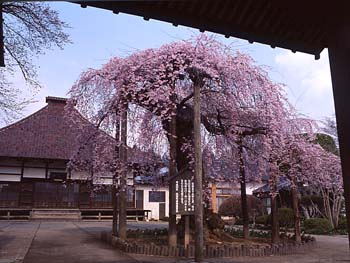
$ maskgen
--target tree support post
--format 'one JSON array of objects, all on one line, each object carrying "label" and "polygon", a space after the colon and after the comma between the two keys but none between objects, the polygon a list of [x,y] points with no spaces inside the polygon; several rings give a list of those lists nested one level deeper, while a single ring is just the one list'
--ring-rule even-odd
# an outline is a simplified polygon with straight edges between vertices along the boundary
[{"label": "tree support post", "polygon": [[[168,239],[168,243],[169,247],[175,247],[177,244],[177,234],[176,217],[175,190],[174,182],[172,179],[169,183],[169,224]],[[174,178],[176,174],[176,108],[171,118],[170,123],[170,134],[169,138],[170,152],[169,173],[169,177]]]},{"label": "tree support post", "polygon": [[[276,243],[275,244],[280,242],[279,235],[279,227],[278,212],[277,197],[278,193],[277,184],[277,176],[275,175],[270,175],[272,176],[271,189],[271,225],[272,229],[271,233],[272,237],[272,243]],[[275,172],[277,171],[272,171]]]},{"label": "tree support post", "polygon": [[[329,57],[332,80],[333,92],[336,114],[337,125],[341,159],[345,201],[348,229],[350,229],[350,108],[349,104],[350,98],[350,25],[343,24],[334,27],[331,34],[329,34]],[[349,235],[349,242],[350,240],[350,233]]]},{"label": "tree support post", "polygon": [[112,232],[113,235],[116,236],[118,235],[118,181],[119,177],[120,161],[120,154],[119,150],[120,148],[119,144],[120,140],[120,123],[119,114],[120,113],[116,112],[116,119],[115,130],[116,128],[115,135],[115,141],[116,145],[115,148],[116,170],[113,177],[112,196],[113,213]]},{"label": "tree support post", "polygon": [[121,114],[120,115],[121,119],[120,126],[121,129],[120,134],[120,146],[119,150],[120,158],[120,177],[119,198],[119,231],[118,236],[122,239],[126,239],[127,235],[127,231],[126,198],[126,189],[127,185],[126,181],[127,175],[127,109],[128,105],[127,102],[123,101],[122,106]]},{"label": "tree support post", "polygon": [[184,245],[186,253],[186,257],[188,257],[189,253],[188,248],[189,248],[190,238],[190,216],[188,215],[183,216],[185,217],[185,222],[184,241]]},{"label": "tree support post", "polygon": [[197,75],[194,82],[194,141],[195,163],[195,218],[195,262],[203,262],[203,206],[202,183],[202,161],[201,140],[201,136],[200,127],[201,123],[200,102],[200,95],[201,81]]},{"label": "tree support post", "polygon": [[246,189],[245,165],[244,160],[243,145],[243,141],[241,137],[238,143],[239,153],[239,157],[240,161],[239,166],[240,184],[241,198],[241,206],[243,222],[243,238],[245,239],[249,239],[249,218],[248,207]]},{"label": "tree support post", "polygon": [[293,182],[293,184],[291,189],[292,193],[292,197],[294,216],[294,226],[295,240],[297,243],[301,243],[301,229],[300,222],[299,207],[298,192],[298,188],[296,179],[294,177]]}]

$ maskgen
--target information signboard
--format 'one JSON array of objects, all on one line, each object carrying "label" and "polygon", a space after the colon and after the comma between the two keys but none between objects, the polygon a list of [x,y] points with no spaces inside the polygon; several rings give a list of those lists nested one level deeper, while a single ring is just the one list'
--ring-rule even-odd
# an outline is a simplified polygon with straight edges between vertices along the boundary
[{"label": "information signboard", "polygon": [[195,194],[194,185],[194,180],[193,175],[190,171],[179,174],[172,181],[173,193],[175,196],[174,201],[175,199],[175,212],[176,214],[185,215],[193,215],[194,213],[194,192]]}]

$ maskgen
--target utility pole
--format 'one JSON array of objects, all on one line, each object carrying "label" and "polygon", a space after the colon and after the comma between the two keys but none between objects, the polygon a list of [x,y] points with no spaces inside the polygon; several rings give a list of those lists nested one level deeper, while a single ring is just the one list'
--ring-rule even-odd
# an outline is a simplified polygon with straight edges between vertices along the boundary
[{"label": "utility pole", "polygon": [[127,112],[128,104],[124,99],[122,102],[122,106],[120,114],[120,146],[119,150],[120,162],[120,178],[119,197],[118,195],[119,203],[119,231],[118,236],[122,239],[126,239],[127,235],[126,204],[126,193],[127,181],[126,183],[127,175]]},{"label": "utility pole", "polygon": [[202,159],[201,138],[200,125],[201,127],[200,96],[200,90],[202,85],[202,81],[200,76],[198,72],[194,72],[196,76],[195,75],[194,82],[194,141],[195,163],[195,201],[194,199],[195,205],[195,262],[203,262],[203,206],[202,183]]}]

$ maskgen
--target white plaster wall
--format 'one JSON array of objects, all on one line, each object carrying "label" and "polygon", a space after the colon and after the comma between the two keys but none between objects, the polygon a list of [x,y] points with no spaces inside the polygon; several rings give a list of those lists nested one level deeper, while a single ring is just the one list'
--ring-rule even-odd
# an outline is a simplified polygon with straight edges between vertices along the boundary
[{"label": "white plaster wall", "polygon": [[11,182],[20,182],[21,180],[21,175],[7,174],[1,174],[0,177],[0,181]]},{"label": "white plaster wall", "polygon": [[150,211],[148,219],[152,219],[159,220],[159,203],[157,202],[149,202],[149,192],[152,191],[164,191],[165,193],[165,216],[168,217],[169,215],[169,191],[168,187],[162,187],[154,188],[151,186],[138,185],[134,188],[137,190],[142,190],[144,191],[144,195],[143,204],[145,210],[152,210]]},{"label": "white plaster wall", "polygon": [[44,168],[30,168],[26,167],[24,168],[23,177],[26,178],[46,178],[46,169]]},{"label": "white plaster wall", "polygon": [[248,185],[247,183],[246,191],[247,195],[252,195],[254,190],[255,190],[263,186],[265,184],[261,183],[249,183]]},{"label": "white plaster wall", "polygon": [[71,174],[70,175],[72,180],[86,180],[90,179],[91,175],[87,172],[85,171],[71,171]]},{"label": "white plaster wall", "polygon": [[111,178],[106,178],[102,177],[96,178],[94,176],[93,180],[93,184],[99,184],[108,185],[112,185],[113,183],[113,179]]}]

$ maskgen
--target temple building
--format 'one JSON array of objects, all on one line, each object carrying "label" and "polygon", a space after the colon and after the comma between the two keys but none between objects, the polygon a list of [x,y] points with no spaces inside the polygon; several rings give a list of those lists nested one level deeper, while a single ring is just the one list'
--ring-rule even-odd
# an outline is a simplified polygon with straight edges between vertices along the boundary
[{"label": "temple building", "polygon": [[[46,97],[47,105],[33,114],[11,125],[0,129],[0,217],[5,219],[16,218],[42,218],[53,217],[61,215],[67,217],[79,219],[84,218],[111,218],[112,212],[112,183],[113,173],[108,170],[96,176],[92,176],[91,169],[80,170],[70,169],[68,164],[72,156],[77,153],[83,156],[83,160],[91,158],[92,152],[96,152],[96,148],[106,148],[88,144],[84,145],[84,149],[78,149],[81,142],[81,129],[86,134],[96,128],[76,111],[75,121],[71,120],[65,113],[65,107],[67,102],[66,98]],[[134,173],[129,173],[127,194],[128,208],[128,217],[152,219],[160,219],[168,215],[167,207],[168,191],[166,187],[161,191],[146,184],[134,184]],[[114,147],[114,138],[98,129],[97,136],[102,142],[110,141],[110,147]],[[131,156],[136,150],[131,148]]]}]

